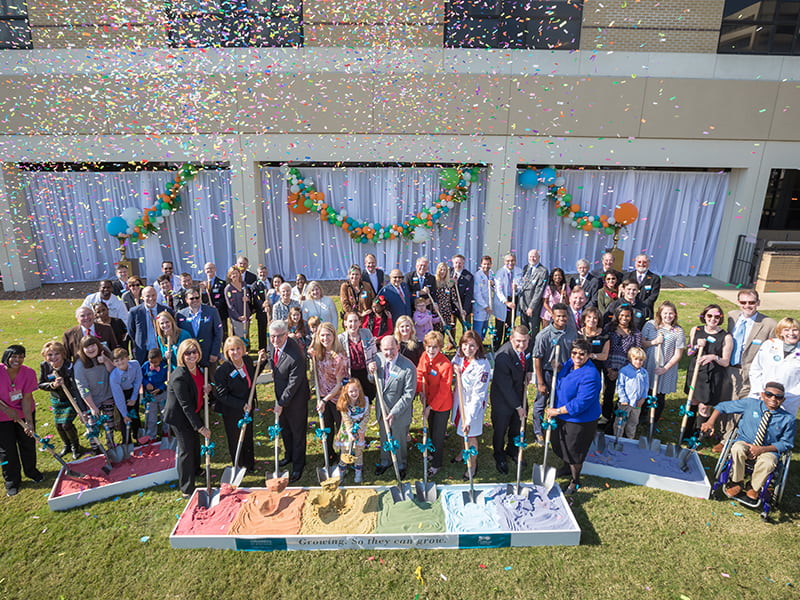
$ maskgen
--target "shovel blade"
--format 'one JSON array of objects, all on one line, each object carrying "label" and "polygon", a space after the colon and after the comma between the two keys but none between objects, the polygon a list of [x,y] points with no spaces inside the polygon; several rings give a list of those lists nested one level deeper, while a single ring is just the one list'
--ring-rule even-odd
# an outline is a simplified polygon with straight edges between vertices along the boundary
[{"label": "shovel blade", "polygon": [[134,449],[135,449],[134,445],[129,443],[124,446],[124,457],[126,458],[131,457],[134,453]]},{"label": "shovel blade", "polygon": [[533,472],[533,481],[535,485],[543,487],[548,493],[555,483],[556,477],[556,469],[552,467],[547,467],[543,465],[535,465]]},{"label": "shovel blade", "polygon": [[677,451],[676,447],[674,443],[669,443],[671,444],[668,444],[665,450],[665,456],[669,458],[672,458],[676,456]]},{"label": "shovel blade", "polygon": [[332,478],[341,479],[341,474],[338,465],[334,467],[317,467],[317,473],[318,479],[321,485],[325,480]]},{"label": "shovel blade", "polygon": [[284,479],[288,480],[289,476],[288,470],[281,472],[277,470],[266,473],[265,480],[267,481],[280,479]]},{"label": "shovel blade", "polygon": [[680,452],[678,459],[679,459],[679,463],[681,470],[685,472],[688,471],[688,461],[691,454],[691,450],[687,448],[683,448]]},{"label": "shovel blade", "polygon": [[638,440],[638,448],[641,450],[645,450],[649,449],[649,444],[647,438],[643,436],[641,436]]},{"label": "shovel blade", "polygon": [[112,463],[120,463],[123,459],[123,448],[120,446],[116,446],[107,449],[108,458],[110,459]]},{"label": "shovel blade", "polygon": [[660,453],[661,449],[661,441],[658,439],[653,439],[650,443],[650,451],[654,453]]},{"label": "shovel blade", "polygon": [[400,483],[390,488],[390,492],[392,499],[394,503],[413,499],[413,495],[411,491],[410,483]]},{"label": "shovel blade", "polygon": [[212,508],[218,504],[220,500],[220,490],[211,488],[210,492],[206,489],[198,490],[198,505],[205,508]]},{"label": "shovel blade", "polygon": [[436,484],[432,482],[426,483],[422,481],[417,481],[415,484],[416,496],[419,501],[433,503],[437,498],[438,494]]},{"label": "shovel blade", "polygon": [[471,486],[469,490],[462,492],[462,496],[463,504],[477,503],[477,494]]},{"label": "shovel blade", "polygon": [[175,450],[177,446],[177,439],[171,436],[167,437],[162,437],[160,444],[160,448],[163,450]]},{"label": "shovel blade", "polygon": [[233,487],[239,487],[246,473],[246,469],[242,467],[227,466],[223,471],[221,479],[221,483],[229,485]]},{"label": "shovel blade", "polygon": [[598,432],[596,436],[596,449],[599,454],[603,454],[606,450],[606,438],[604,432]]}]

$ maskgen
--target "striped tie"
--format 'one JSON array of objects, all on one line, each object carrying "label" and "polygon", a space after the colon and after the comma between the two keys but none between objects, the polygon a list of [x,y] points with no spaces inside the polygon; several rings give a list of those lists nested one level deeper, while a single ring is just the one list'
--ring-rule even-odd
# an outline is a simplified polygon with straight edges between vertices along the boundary
[{"label": "striped tie", "polygon": [[763,414],[758,428],[756,434],[755,439],[753,443],[754,446],[762,446],[764,441],[765,435],[770,421],[772,416],[772,412],[768,410]]}]

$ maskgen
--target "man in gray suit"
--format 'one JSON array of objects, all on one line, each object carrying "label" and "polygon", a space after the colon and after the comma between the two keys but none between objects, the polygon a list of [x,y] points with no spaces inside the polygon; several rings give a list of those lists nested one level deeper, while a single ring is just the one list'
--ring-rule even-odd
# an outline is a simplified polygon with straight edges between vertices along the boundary
[{"label": "man in gray suit", "polygon": [[539,329],[541,320],[542,298],[548,278],[548,271],[540,262],[540,252],[536,249],[531,249],[528,254],[528,262],[524,267],[518,294],[518,307],[521,324],[526,326],[531,333],[531,338],[535,337]]},{"label": "man in gray suit", "polygon": [[[774,320],[758,312],[760,300],[757,290],[741,289],[737,295],[737,302],[741,310],[733,310],[728,313],[727,330],[733,338],[734,346],[730,359],[728,370],[733,390],[732,399],[738,399],[748,396],[750,391],[749,369],[762,344],[774,336],[776,324]],[[723,441],[732,431],[732,427],[739,415],[730,415],[722,415],[718,422],[720,435]],[[711,449],[715,452],[721,452],[724,444],[720,442]]]},{"label": "man in gray suit", "polygon": [[[376,362],[369,363],[368,369],[376,384],[382,386],[384,402],[388,411],[387,420],[392,437],[399,445],[396,454],[401,480],[406,476],[407,456],[407,440],[413,412],[413,399],[416,393],[416,369],[411,361],[399,354],[399,342],[392,336],[385,336],[381,341],[381,351]],[[376,475],[382,475],[392,464],[390,452],[383,450],[384,444],[387,440],[380,404],[377,402],[377,415],[380,423],[381,461],[375,470]]]}]

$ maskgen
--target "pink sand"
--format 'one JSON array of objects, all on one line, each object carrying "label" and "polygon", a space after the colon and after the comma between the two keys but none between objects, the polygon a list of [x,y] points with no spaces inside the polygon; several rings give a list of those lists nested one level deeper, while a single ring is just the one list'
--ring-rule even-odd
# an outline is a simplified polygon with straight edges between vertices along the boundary
[{"label": "pink sand", "polygon": [[250,495],[249,491],[242,489],[236,489],[227,484],[222,484],[220,491],[220,502],[215,506],[207,509],[197,505],[198,493],[195,494],[181,516],[177,527],[174,535],[225,535],[233,522],[244,502],[247,502]]},{"label": "pink sand", "polygon": [[53,494],[54,497],[78,493],[89,489],[96,488],[142,475],[154,473],[172,468],[175,464],[175,450],[162,450],[159,443],[146,445],[136,449],[133,456],[114,465],[109,475],[101,470],[106,464],[104,455],[97,456],[69,465],[73,470],[85,474],[85,478],[75,478],[63,472],[60,475]]}]

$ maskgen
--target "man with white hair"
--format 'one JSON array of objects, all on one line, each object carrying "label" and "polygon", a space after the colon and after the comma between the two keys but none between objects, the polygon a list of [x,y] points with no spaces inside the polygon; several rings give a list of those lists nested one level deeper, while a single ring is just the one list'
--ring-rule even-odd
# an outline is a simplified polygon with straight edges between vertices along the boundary
[{"label": "man with white hair", "polygon": [[435,297],[436,287],[436,283],[434,275],[429,272],[429,261],[427,257],[419,257],[416,261],[415,270],[410,272],[405,275],[405,281],[411,291],[412,297],[411,303],[412,308],[418,296],[430,301]]},{"label": "man with white hair", "polygon": [[76,309],[75,314],[77,325],[64,332],[62,342],[67,351],[67,361],[74,362],[77,358],[81,340],[84,336],[96,337],[110,350],[116,349],[119,345],[115,335],[111,326],[95,322],[95,314],[91,307],[85,306],[81,306]]},{"label": "man with white hair", "polygon": [[538,249],[531,249],[528,253],[528,260],[523,270],[518,295],[518,306],[521,324],[527,327],[532,336],[535,336],[539,329],[541,321],[541,312],[544,293],[548,278],[547,268],[540,261],[540,253]]},{"label": "man with white hair", "polygon": [[581,258],[576,263],[576,274],[570,277],[568,284],[571,289],[580,286],[584,293],[586,300],[586,305],[593,306],[596,304],[596,295],[602,284],[601,279],[590,272],[590,264],[587,259]]},{"label": "man with white hair", "polygon": [[653,313],[660,292],[661,282],[661,277],[649,270],[650,265],[650,261],[647,255],[640,254],[635,257],[634,263],[635,269],[625,274],[625,281],[637,281],[639,288],[638,299],[648,306]]}]

